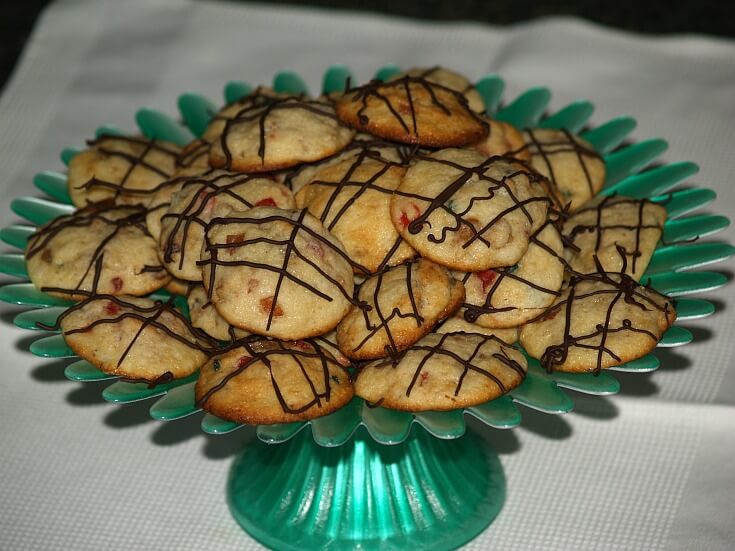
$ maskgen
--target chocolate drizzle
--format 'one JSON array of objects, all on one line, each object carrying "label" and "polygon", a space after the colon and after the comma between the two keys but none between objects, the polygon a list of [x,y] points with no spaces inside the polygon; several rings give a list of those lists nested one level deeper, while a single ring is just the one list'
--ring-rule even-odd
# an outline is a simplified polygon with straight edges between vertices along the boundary
[{"label": "chocolate drizzle", "polygon": [[[328,273],[297,246],[296,240],[300,233],[306,239],[310,238],[331,250],[348,263],[354,269],[363,269],[357,265],[336,245],[327,238],[305,224],[304,220],[307,214],[307,209],[296,211],[296,220],[285,214],[275,214],[261,218],[250,216],[246,213],[239,216],[218,217],[212,220],[207,227],[204,247],[211,258],[199,261],[198,266],[210,266],[208,292],[208,297],[211,301],[212,292],[216,285],[216,268],[242,266],[279,274],[270,304],[266,330],[270,330],[271,324],[278,305],[278,299],[282,284],[286,279],[328,302],[332,302],[334,297],[318,289],[289,271],[289,264],[292,257],[297,257],[310,266],[322,277],[326,280],[346,299],[358,308],[367,308],[368,306],[354,299],[346,287]],[[284,222],[292,227],[288,239],[279,239],[267,237],[260,237],[249,239],[241,238],[225,243],[213,243],[208,236],[211,227],[235,224],[256,227],[274,222]],[[283,260],[280,266],[247,260],[225,260],[219,257],[220,250],[231,253],[238,249],[263,244],[272,245],[275,252],[284,249]]]},{"label": "chocolate drizzle", "polygon": [[[378,80],[373,80],[364,85],[345,91],[346,95],[352,94],[350,100],[361,104],[357,112],[358,128],[365,128],[371,122],[365,112],[368,108],[368,102],[372,98],[383,104],[391,117],[399,124],[406,135],[402,138],[411,143],[421,143],[425,141],[420,134],[417,112],[415,94],[417,89],[425,91],[434,107],[438,108],[445,116],[452,117],[452,106],[440,100],[437,95],[438,90],[454,98],[468,117],[476,122],[483,130],[485,136],[488,131],[488,124],[477,114],[469,108],[467,98],[460,92],[426,79],[424,75],[413,76],[407,75],[400,78],[386,82]],[[406,98],[408,114],[403,114],[403,106],[395,106],[386,92],[397,90]]]},{"label": "chocolate drizzle", "polygon": [[[582,251],[575,245],[578,252],[594,254],[600,251],[605,231],[622,230],[632,233],[633,249],[630,251],[624,246],[619,243],[615,244],[624,268],[620,271],[624,271],[630,258],[632,273],[635,274],[638,259],[642,257],[642,252],[640,248],[641,235],[644,230],[655,230],[662,233],[663,227],[659,224],[644,224],[644,211],[647,205],[656,205],[647,199],[637,199],[608,195],[596,204],[584,206],[575,211],[574,215],[569,219],[572,223],[575,217],[588,212],[594,212],[594,224],[576,224],[569,230],[565,232],[568,242],[574,244],[577,236],[586,233],[595,233],[595,243],[592,251]],[[637,210],[637,223],[633,225],[618,223],[603,223],[603,215],[607,209],[613,209],[620,205],[634,205]]]},{"label": "chocolate drizzle", "polygon": [[[463,228],[468,228],[472,235],[461,246],[465,250],[478,240],[488,248],[492,248],[491,244],[483,235],[504,217],[516,211],[520,211],[530,223],[535,222],[526,207],[533,203],[549,203],[549,199],[545,194],[519,200],[513,190],[512,182],[517,177],[524,176],[532,186],[544,180],[543,176],[530,169],[519,168],[513,172],[498,179],[485,174],[494,163],[501,161],[517,163],[515,159],[502,156],[489,157],[478,165],[468,167],[449,160],[417,153],[414,157],[418,160],[439,163],[460,171],[460,175],[449,184],[435,198],[398,190],[393,193],[399,196],[418,200],[429,205],[407,224],[408,233],[415,234],[421,232],[424,225],[431,227],[430,216],[436,211],[443,211],[454,219],[454,225],[442,227],[440,236],[429,233],[426,238],[433,243],[441,243],[445,241],[449,232],[458,232]],[[477,202],[492,200],[500,190],[504,191],[514,204],[503,210],[477,230],[471,221],[465,218]],[[449,201],[474,177],[487,184],[487,195],[473,196],[464,210],[456,212]]]},{"label": "chocolate drizzle", "polygon": [[567,153],[574,153],[577,158],[587,183],[590,197],[594,196],[596,192],[585,158],[602,160],[601,156],[594,150],[577,141],[569,131],[565,129],[560,130],[564,137],[546,142],[539,140],[533,129],[527,128],[525,131],[531,141],[524,146],[510,153],[511,156],[527,150],[534,156],[538,155],[548,170],[552,197],[560,208],[567,203],[566,199],[556,195],[560,192],[559,181],[555,173],[552,156]]},{"label": "chocolate drizzle", "polygon": [[[53,239],[65,230],[69,229],[86,227],[90,228],[96,223],[101,223],[110,229],[106,231],[97,230],[100,241],[93,251],[88,264],[75,286],[71,289],[63,289],[52,287],[42,287],[41,290],[76,295],[96,294],[102,271],[105,248],[111,241],[117,237],[123,228],[134,227],[140,230],[142,235],[150,237],[145,222],[146,210],[140,207],[115,207],[110,200],[101,203],[96,203],[79,210],[72,214],[58,217],[50,223],[38,229],[29,239],[29,245],[25,254],[27,261],[48,249]],[[82,287],[90,272],[93,272],[93,281],[90,289],[83,289]],[[163,271],[164,267],[146,265],[142,272]],[[115,216],[122,213],[122,216]]]},{"label": "chocolate drizzle", "polygon": [[474,361],[485,344],[492,341],[496,342],[501,345],[499,352],[492,353],[492,357],[517,373],[522,381],[527,374],[524,368],[507,354],[506,349],[509,345],[495,336],[476,333],[467,334],[480,340],[466,358],[450,350],[446,344],[447,339],[466,334],[461,332],[437,335],[440,340],[435,344],[421,344],[426,341],[420,341],[409,348],[385,360],[379,361],[376,365],[377,367],[390,365],[394,368],[404,359],[407,354],[416,351],[424,352],[424,356],[417,364],[410,382],[406,389],[405,396],[409,397],[420,376],[423,369],[429,360],[437,356],[442,356],[451,362],[456,363],[463,369],[454,390],[454,396],[458,396],[461,391],[465,377],[471,371],[481,375],[491,380],[497,386],[501,393],[509,391],[501,380],[490,371]]},{"label": "chocolate drizzle", "polygon": [[[197,406],[206,408],[207,403],[214,394],[224,388],[228,382],[260,362],[268,369],[271,384],[281,407],[284,413],[297,415],[315,407],[321,407],[331,399],[332,385],[329,366],[339,369],[348,380],[349,375],[341,365],[312,338],[292,343],[267,339],[261,336],[251,335],[232,343],[224,349],[218,352],[217,358],[232,350],[243,348],[247,354],[218,383],[207,390],[196,402]],[[311,399],[296,408],[288,404],[281,388],[274,375],[272,365],[284,356],[292,358],[298,366],[298,371],[303,377],[311,395]],[[321,366],[321,374],[324,391],[317,390],[317,382],[311,379],[304,364],[308,359],[317,359]]]},{"label": "chocolate drizzle", "polygon": [[[494,274],[482,305],[463,303],[465,310],[463,315],[465,320],[471,323],[475,323],[479,317],[485,314],[493,314],[521,309],[517,306],[495,307],[492,303],[503,281],[507,278],[517,281],[532,289],[551,296],[556,297],[561,295],[559,289],[553,289],[542,286],[529,279],[519,276],[516,272],[517,266],[495,268],[481,274],[489,273]],[[539,238],[540,233],[545,230],[548,225],[553,225],[553,222],[549,220],[529,236],[529,242],[541,248],[555,260],[568,268],[568,264],[565,259]],[[466,273],[462,279],[463,283],[467,283],[473,273]],[[485,286],[483,282],[483,290]]]},{"label": "chocolate drizzle", "polygon": [[[75,189],[90,190],[96,188],[106,188],[114,191],[112,199],[116,201],[121,196],[135,196],[148,193],[146,189],[139,189],[129,187],[131,177],[136,170],[143,169],[156,174],[162,181],[171,177],[174,173],[151,163],[147,156],[155,152],[170,157],[172,161],[172,168],[176,163],[179,157],[179,151],[170,149],[158,141],[127,136],[103,135],[96,139],[87,141],[87,145],[108,156],[122,159],[128,162],[128,168],[118,182],[103,180],[94,177]],[[140,152],[136,154],[117,150],[109,145],[109,141],[120,141],[135,145],[141,146]]]},{"label": "chocolate drizzle", "polygon": [[267,151],[268,134],[267,123],[270,116],[279,111],[301,110],[310,113],[316,117],[334,121],[339,126],[347,128],[348,126],[337,117],[332,103],[324,100],[310,99],[303,95],[281,97],[266,95],[260,93],[246,97],[242,102],[243,107],[231,116],[219,115],[212,119],[224,121],[224,127],[218,139],[225,158],[224,168],[233,169],[233,158],[232,151],[227,142],[232,131],[238,125],[256,122],[259,129],[258,155],[261,160],[261,164],[265,166],[265,159]]},{"label": "chocolate drizzle", "polygon": [[[605,273],[595,256],[599,271],[591,274],[572,274],[568,284],[568,296],[552,305],[547,311],[530,322],[541,321],[555,317],[563,309],[565,316],[565,324],[561,343],[547,347],[540,359],[541,365],[549,372],[566,361],[570,349],[577,348],[596,351],[596,365],[593,372],[596,375],[600,373],[606,356],[620,363],[622,358],[606,345],[607,338],[611,334],[624,332],[641,333],[650,337],[654,342],[658,342],[659,336],[645,329],[634,327],[630,319],[624,318],[620,326],[611,327],[611,319],[614,308],[621,301],[646,311],[657,310],[664,313],[668,321],[670,304],[668,300],[664,301],[663,305],[640,290],[644,288],[660,297],[665,298],[654,290],[642,286],[625,273]],[[587,334],[575,336],[571,334],[571,324],[574,313],[574,305],[585,299],[604,296],[613,295],[607,307],[603,323],[597,324],[595,330]],[[580,293],[577,287],[582,282],[598,283],[601,287],[588,292]]]}]

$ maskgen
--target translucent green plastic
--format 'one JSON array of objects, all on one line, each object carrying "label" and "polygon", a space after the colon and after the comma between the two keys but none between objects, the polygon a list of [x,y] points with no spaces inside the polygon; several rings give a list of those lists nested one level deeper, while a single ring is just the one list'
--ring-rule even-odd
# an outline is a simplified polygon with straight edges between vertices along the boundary
[{"label": "translucent green plastic", "polygon": [[[601,396],[617,393],[621,387],[613,372],[645,373],[659,368],[659,358],[651,354],[598,374],[547,373],[531,358],[526,381],[507,395],[464,410],[410,414],[369,406],[358,397],[341,410],[312,421],[256,427],[257,440],[247,446],[232,468],[226,493],[234,517],[255,538],[274,549],[451,549],[466,543],[493,521],[504,501],[505,483],[497,457],[476,434],[467,431],[466,416],[471,416],[496,429],[510,429],[522,423],[523,407],[554,415],[569,412],[574,406],[572,391]],[[693,162],[675,162],[644,170],[659,159],[668,146],[663,139],[651,139],[620,147],[637,125],[631,117],[618,117],[587,130],[595,106],[581,99],[548,114],[551,93],[546,87],[531,88],[503,105],[504,81],[491,73],[475,83],[490,115],[518,126],[537,126],[580,132],[604,158],[608,176],[602,193],[646,197],[664,205],[668,213],[663,239],[652,258],[642,282],[676,298],[678,321],[702,318],[712,314],[716,306],[707,300],[678,297],[719,288],[728,281],[724,274],[691,270],[734,256],[735,248],[728,243],[691,241],[723,230],[730,222],[723,216],[691,213],[715,200],[715,192],[704,188],[675,188],[699,170]],[[0,287],[0,301],[31,307],[14,318],[15,326],[37,331],[52,325],[71,302],[43,293],[28,282],[23,250],[36,226],[73,211],[64,173],[46,171],[37,174],[32,183],[49,198],[21,197],[11,202],[12,211],[31,224],[15,224],[0,230],[0,239],[17,250],[0,255],[0,272],[27,281]],[[102,393],[107,401],[122,403],[151,399],[150,414],[156,420],[171,421],[200,414],[202,430],[210,434],[228,434],[243,426],[200,411],[194,400],[195,374],[186,379],[150,388],[148,384],[119,381],[82,359],[67,365],[63,373],[73,381],[113,380]],[[142,135],[183,145],[204,132],[217,110],[217,103],[191,91],[180,96],[176,118],[149,107],[138,111],[135,118]],[[61,335],[48,332],[30,345],[30,352],[43,357],[75,357]],[[322,75],[323,93],[342,91],[354,79],[349,67],[334,65]],[[295,71],[283,71],[274,76],[273,87],[278,92],[308,93],[304,79]],[[693,333],[677,324],[665,334],[659,346],[680,346],[693,340]],[[253,90],[247,82],[230,81],[223,90],[224,102],[234,102]],[[386,80],[401,70],[397,65],[385,65],[374,74],[377,79]],[[60,158],[66,165],[82,148],[72,146],[63,150]],[[117,128],[103,124],[95,135],[123,133]],[[170,294],[161,291],[151,297],[165,300]],[[186,312],[185,300],[176,302]]]}]

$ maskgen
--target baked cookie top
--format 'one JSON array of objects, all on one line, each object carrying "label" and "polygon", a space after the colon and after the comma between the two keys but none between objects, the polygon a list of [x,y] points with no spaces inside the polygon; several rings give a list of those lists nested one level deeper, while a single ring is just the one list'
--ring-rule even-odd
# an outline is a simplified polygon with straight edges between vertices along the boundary
[{"label": "baked cookie top", "polygon": [[565,266],[562,242],[558,231],[551,222],[547,222],[530,236],[530,244],[526,252],[516,265],[460,275],[466,290],[466,298],[464,306],[464,317],[469,321],[491,328],[498,328],[518,326],[542,313],[560,295],[559,291],[563,283]]},{"label": "baked cookie top", "polygon": [[564,129],[537,129],[525,129],[524,138],[526,144],[516,155],[526,150],[531,154],[530,165],[548,179],[550,195],[559,208],[567,207],[572,213],[603,188],[606,173],[604,161],[588,142]]},{"label": "baked cookie top", "polygon": [[214,341],[192,327],[186,318],[169,304],[137,297],[103,295],[94,295],[67,310],[60,317],[58,322],[66,342],[75,353],[106,373],[119,376],[129,380],[159,383],[189,376],[203,365],[214,348]]},{"label": "baked cookie top", "polygon": [[625,272],[638,282],[645,271],[663,231],[663,225],[666,219],[666,209],[662,206],[645,199],[636,199],[620,196],[606,196],[595,198],[586,203],[564,222],[563,231],[567,246],[565,253],[572,269],[583,274],[597,271],[595,256],[605,272]]},{"label": "baked cookie top", "polygon": [[177,174],[184,170],[197,170],[202,173],[210,168],[209,161],[211,142],[201,138],[197,138],[184,147],[177,158],[176,164],[177,166]]},{"label": "baked cookie top", "polygon": [[434,330],[438,334],[455,333],[476,333],[489,336],[494,336],[510,346],[518,341],[519,327],[499,328],[487,328],[471,322],[467,321],[459,311],[452,316],[437,325]]},{"label": "baked cookie top", "polygon": [[156,252],[156,242],[147,231],[145,224],[146,210],[141,207],[116,207],[108,203],[104,206],[100,204],[82,209],[70,215],[59,217],[38,229],[29,239],[25,254],[29,277],[36,287],[55,296],[80,300],[92,293],[103,293],[117,295],[144,295],[163,287],[172,278],[162,265]]},{"label": "baked cookie top", "polygon": [[488,157],[497,156],[511,156],[519,160],[526,161],[531,160],[531,155],[529,149],[525,147],[524,135],[510,123],[499,121],[484,117],[485,122],[488,124],[489,130],[487,137],[467,147],[476,151],[479,153]]},{"label": "baked cookie top", "polygon": [[383,138],[400,142],[431,147],[458,147],[479,141],[487,135],[488,127],[481,117],[469,108],[466,98],[459,92],[420,76],[405,76],[389,82],[372,81],[364,85],[347,91],[336,103],[337,116],[355,128]]},{"label": "baked cookie top", "polygon": [[174,144],[137,137],[104,135],[87,142],[89,148],[75,155],[69,163],[67,183],[69,194],[74,205],[81,208],[88,204],[112,199],[118,204],[125,205],[140,204],[144,203],[147,192],[174,175],[180,148]]},{"label": "baked cookie top", "polygon": [[379,151],[366,148],[347,159],[319,170],[305,187],[295,195],[298,208],[306,208],[316,217],[340,240],[351,259],[362,267],[357,272],[363,274],[377,272],[387,266],[395,265],[415,256],[415,252],[399,235],[391,221],[390,214],[390,203],[393,192],[398,187],[406,169],[399,164],[383,157]]},{"label": "baked cookie top", "polygon": [[210,413],[235,422],[251,424],[265,424],[286,423],[312,419],[326,415],[346,405],[353,398],[353,389],[349,374],[327,350],[314,340],[303,340],[292,342],[277,341],[253,336],[237,342],[212,358],[202,369],[196,385],[197,404]]},{"label": "baked cookie top", "polygon": [[360,368],[355,381],[355,393],[369,402],[386,408],[408,411],[440,411],[472,406],[483,403],[506,393],[520,384],[525,377],[527,366],[525,356],[496,337],[473,333],[453,333],[441,334],[431,333],[395,358],[373,361]]},{"label": "baked cookie top", "polygon": [[358,300],[368,305],[369,309],[353,307],[337,327],[337,341],[340,349],[346,356],[356,359],[372,359],[393,356],[410,346],[432,330],[435,324],[453,313],[464,300],[464,286],[452,277],[448,270],[426,259],[418,259],[386,270],[370,277],[360,285],[357,294]]},{"label": "baked cookie top", "polygon": [[481,96],[472,83],[464,76],[452,70],[439,66],[435,66],[428,68],[413,68],[401,72],[389,79],[389,82],[397,80],[406,76],[422,78],[428,81],[456,91],[464,95],[467,100],[469,108],[476,112],[480,113],[485,111],[484,103]]},{"label": "baked cookie top", "polygon": [[212,220],[208,227],[201,261],[203,281],[216,308],[229,323],[253,333],[291,340],[321,335],[333,329],[346,314],[354,300],[353,265],[339,241],[327,231],[319,221],[305,210],[286,210],[269,207],[257,207],[245,212],[236,212]]},{"label": "baked cookie top", "polygon": [[246,104],[225,120],[221,133],[212,143],[209,161],[212,166],[242,172],[266,172],[290,167],[305,162],[310,162],[325,158],[343,149],[353,138],[354,132],[350,127],[338,119],[332,102],[320,99],[310,99],[303,96],[275,97],[261,94],[258,100]]},{"label": "baked cookie top", "polygon": [[599,373],[601,369],[623,364],[643,356],[655,347],[663,334],[674,322],[676,314],[672,300],[651,289],[640,285],[628,275],[600,272],[586,275],[573,275],[561,294],[547,312],[522,327],[519,340],[530,356],[539,359],[546,371],[590,372]]},{"label": "baked cookie top", "polygon": [[295,204],[293,196],[285,186],[265,177],[254,175],[247,175],[212,169],[198,176],[186,178],[181,184],[181,188],[172,194],[167,212],[160,217],[159,254],[166,268],[176,277],[190,281],[201,281],[201,268],[196,264],[199,260],[206,226],[216,215],[225,215],[232,210],[242,211],[257,206],[272,206],[282,208],[293,208]]},{"label": "baked cookie top", "polygon": [[210,336],[220,341],[233,341],[248,336],[249,333],[241,329],[234,327],[221,317],[216,309],[209,299],[206,291],[201,284],[190,284],[186,293],[190,319],[192,326],[203,331]]},{"label": "baked cookie top", "polygon": [[549,200],[539,182],[543,177],[513,159],[501,157],[488,158],[476,152],[462,149],[444,149],[428,155],[419,153],[415,154],[415,162],[408,170],[391,200],[391,218],[400,235],[421,255],[447,267],[463,271],[480,271],[495,267],[515,265],[527,250],[530,235],[546,221]]}]

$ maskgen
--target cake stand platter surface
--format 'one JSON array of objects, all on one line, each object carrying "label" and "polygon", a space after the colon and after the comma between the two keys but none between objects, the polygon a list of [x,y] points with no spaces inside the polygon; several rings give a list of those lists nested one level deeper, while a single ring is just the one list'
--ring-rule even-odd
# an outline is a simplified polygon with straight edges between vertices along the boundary
[{"label": "cake stand platter surface", "polygon": [[[658,369],[659,360],[652,354],[597,375],[548,373],[532,358],[524,383],[506,396],[464,410],[411,414],[367,406],[359,397],[333,414],[308,422],[256,427],[257,440],[247,446],[231,465],[226,497],[235,520],[255,539],[274,549],[451,549],[461,546],[485,529],[499,513],[505,498],[505,478],[497,455],[479,434],[466,430],[465,415],[469,415],[494,428],[507,429],[521,424],[521,405],[550,414],[568,413],[574,406],[568,390],[597,395],[613,395],[621,387],[610,371],[647,372]],[[689,269],[725,259],[735,254],[735,246],[698,240],[730,225],[726,217],[692,212],[716,199],[714,191],[705,188],[677,186],[699,170],[693,162],[650,165],[668,148],[663,139],[624,143],[637,124],[631,117],[618,117],[590,130],[586,125],[595,108],[589,101],[576,101],[549,115],[550,90],[542,87],[531,88],[501,107],[504,80],[489,74],[476,83],[489,115],[520,127],[562,128],[585,137],[604,158],[608,175],[602,193],[647,198],[664,205],[669,213],[662,237],[642,281],[666,295],[676,297],[677,322],[710,316],[716,308],[709,301],[679,297],[720,287],[728,281],[723,274]],[[114,380],[102,393],[106,401],[124,403],[156,398],[149,411],[154,419],[170,422],[199,412],[194,397],[195,376],[150,388],[147,384],[118,381],[81,359],[65,367],[65,376],[74,381]],[[36,226],[73,211],[63,172],[40,172],[33,182],[49,198],[21,197],[11,203],[12,210],[30,223],[0,229],[1,240],[22,251]],[[0,272],[27,280],[0,288],[0,300],[32,308],[15,316],[14,325],[39,332],[38,322],[50,326],[71,303],[36,290],[28,280],[23,252],[0,254]],[[199,94],[185,93],[177,99],[182,123],[158,110],[142,108],[135,119],[142,135],[184,145],[202,133],[219,107]],[[40,357],[75,358],[60,333],[50,332],[30,345],[30,351]],[[334,64],[323,76],[323,93],[342,90],[352,76],[348,68]],[[302,77],[291,71],[281,71],[274,77],[273,87],[277,92],[307,93]],[[207,434],[228,434],[242,426],[205,413],[200,424]],[[667,331],[658,346],[678,346],[692,341],[692,333],[677,324]],[[249,94],[251,86],[235,80],[223,88],[226,104]],[[391,64],[380,69],[374,77],[384,80],[400,70]],[[65,148],[60,155],[66,165],[80,148]],[[123,132],[105,125],[97,130],[97,135]],[[175,297],[175,304],[186,313],[185,297]],[[162,299],[171,297],[164,291],[150,296]]]}]

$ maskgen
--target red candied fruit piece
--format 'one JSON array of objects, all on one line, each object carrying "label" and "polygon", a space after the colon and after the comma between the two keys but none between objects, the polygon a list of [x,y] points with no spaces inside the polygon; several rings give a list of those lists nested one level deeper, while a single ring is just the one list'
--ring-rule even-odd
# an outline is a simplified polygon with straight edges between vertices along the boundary
[{"label": "red candied fruit piece", "polygon": [[487,291],[488,287],[490,287],[496,279],[499,274],[493,270],[486,270],[481,272],[477,272],[475,275],[481,280],[482,284],[482,291],[485,292]]},{"label": "red candied fruit piece", "polygon": [[117,277],[112,278],[111,282],[114,290],[115,292],[119,292],[122,288],[123,284],[123,280],[119,277],[115,276]]},{"label": "red candied fruit piece", "polygon": [[408,225],[416,219],[421,215],[421,210],[415,204],[411,204],[411,207],[415,210],[415,214],[413,218],[409,218],[406,212],[403,211],[401,212],[400,221],[401,224],[404,229],[408,227]]},{"label": "red candied fruit piece", "polygon": [[118,314],[120,310],[120,306],[116,303],[109,300],[105,306],[105,312],[110,315],[114,315]]},{"label": "red candied fruit piece", "polygon": [[274,199],[270,197],[269,197],[262,199],[255,203],[255,206],[267,206],[276,207],[277,205]]},{"label": "red candied fruit piece", "polygon": [[274,309],[274,297],[267,297],[260,300],[260,306],[262,311],[268,313],[273,309],[273,317],[279,317],[283,315],[283,310],[277,303]]},{"label": "red candied fruit piece", "polygon": [[421,387],[428,379],[430,374],[426,371],[422,371],[420,374],[419,386]]},{"label": "red candied fruit piece", "polygon": [[226,236],[226,244],[230,244],[237,243],[241,242],[244,238],[244,234],[243,233],[240,233],[236,234],[231,234]]},{"label": "red candied fruit piece", "polygon": [[251,361],[252,361],[252,357],[245,355],[241,357],[237,360],[236,368],[241,368],[245,366]]},{"label": "red candied fruit piece", "polygon": [[310,344],[303,340],[299,340],[297,341],[293,341],[293,345],[300,350],[307,352],[309,352],[312,350],[312,346]]}]

